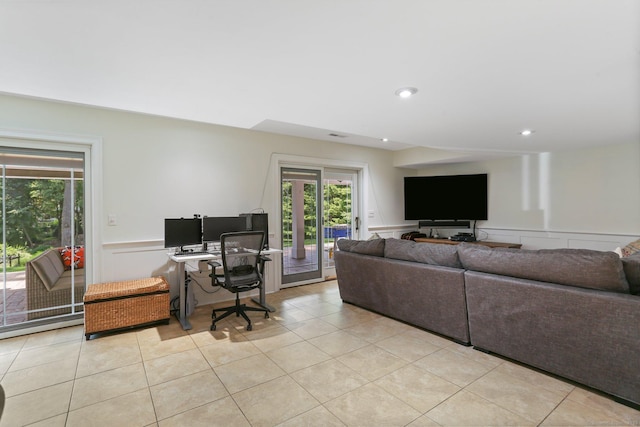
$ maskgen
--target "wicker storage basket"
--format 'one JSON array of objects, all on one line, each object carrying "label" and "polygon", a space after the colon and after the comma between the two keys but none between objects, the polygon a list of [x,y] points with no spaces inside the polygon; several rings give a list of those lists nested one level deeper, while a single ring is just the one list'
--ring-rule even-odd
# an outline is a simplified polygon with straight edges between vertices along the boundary
[{"label": "wicker storage basket", "polygon": [[169,285],[163,277],[148,278],[126,281],[95,284],[89,286],[84,296],[85,320],[85,334],[87,341],[94,334],[162,322],[168,323],[170,318]]}]

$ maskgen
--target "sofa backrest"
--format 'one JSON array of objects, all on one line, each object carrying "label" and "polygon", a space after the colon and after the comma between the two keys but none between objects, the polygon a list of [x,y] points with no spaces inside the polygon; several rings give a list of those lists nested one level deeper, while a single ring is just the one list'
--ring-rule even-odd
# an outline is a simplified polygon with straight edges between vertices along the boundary
[{"label": "sofa backrest", "polygon": [[459,258],[456,246],[452,245],[429,243],[422,243],[409,240],[389,238],[385,241],[384,254],[385,258],[397,259],[401,260],[417,262],[426,264],[444,266],[456,268],[463,268]]},{"label": "sofa backrest", "polygon": [[618,255],[613,252],[608,252],[583,249],[552,249],[530,250],[522,249],[490,248],[475,244],[459,244],[458,251],[461,262],[465,269],[545,282],[625,293],[629,293],[629,285],[626,279],[622,263]]},{"label": "sofa backrest", "polygon": [[42,254],[29,262],[44,284],[47,290],[52,290],[58,280],[64,271],[64,267],[60,253],[58,249],[53,248],[46,251]]},{"label": "sofa backrest", "polygon": [[359,240],[341,239],[337,241],[338,249],[342,251],[381,257],[384,256],[385,239]]}]

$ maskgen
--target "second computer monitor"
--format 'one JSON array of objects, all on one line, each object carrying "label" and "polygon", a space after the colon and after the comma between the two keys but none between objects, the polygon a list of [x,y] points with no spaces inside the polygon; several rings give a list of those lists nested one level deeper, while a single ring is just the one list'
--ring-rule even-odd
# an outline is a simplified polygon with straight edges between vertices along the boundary
[{"label": "second computer monitor", "polygon": [[247,223],[246,218],[242,217],[203,217],[203,241],[208,242],[220,242],[220,235],[225,233],[232,232],[247,231]]}]

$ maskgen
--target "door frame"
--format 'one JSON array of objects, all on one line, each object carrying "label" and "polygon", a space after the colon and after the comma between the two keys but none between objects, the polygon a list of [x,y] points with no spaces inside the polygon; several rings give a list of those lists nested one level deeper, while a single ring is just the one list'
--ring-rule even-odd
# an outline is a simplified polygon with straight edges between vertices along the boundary
[{"label": "door frame", "polygon": [[[101,233],[102,217],[102,138],[99,137],[49,133],[36,131],[0,128],[0,145],[10,147],[79,152],[84,153],[85,159],[84,171],[85,177],[84,211],[85,217],[85,246],[91,255],[86,257],[85,271],[86,277],[86,283],[101,283],[102,247],[102,237]],[[47,323],[34,322],[34,326],[7,331],[0,334],[0,339],[54,329],[83,323],[83,318]]]},{"label": "door frame", "polygon": [[[273,202],[272,211],[275,217],[273,222],[274,226],[274,241],[278,242],[282,242],[282,232],[281,228],[282,216],[281,196],[279,191],[280,187],[281,168],[298,168],[319,169],[321,172],[321,180],[324,179],[324,169],[328,168],[333,169],[345,169],[353,171],[357,174],[357,200],[353,200],[358,204],[359,220],[359,224],[358,231],[352,235],[352,239],[358,239],[363,236],[364,230],[368,230],[368,226],[367,215],[362,214],[366,209],[366,198],[368,193],[369,173],[369,167],[367,163],[345,160],[341,160],[283,154],[273,154],[271,160],[271,187],[273,190]],[[323,281],[325,277],[324,265],[323,264],[321,278],[308,281],[296,282],[295,285],[299,285]]]}]

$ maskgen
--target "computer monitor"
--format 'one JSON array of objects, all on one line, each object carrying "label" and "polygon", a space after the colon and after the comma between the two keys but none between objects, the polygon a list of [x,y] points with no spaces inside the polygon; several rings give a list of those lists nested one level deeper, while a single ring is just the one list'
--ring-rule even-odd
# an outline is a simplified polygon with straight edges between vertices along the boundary
[{"label": "computer monitor", "polygon": [[237,216],[235,217],[203,217],[203,242],[220,242],[220,235],[225,233],[232,232],[247,231],[247,223],[246,218]]},{"label": "computer monitor", "polygon": [[179,219],[165,219],[164,230],[164,242],[165,248],[180,247],[191,245],[197,245],[202,243],[202,220],[199,218],[189,218],[187,219],[181,218]]},{"label": "computer monitor", "polygon": [[247,219],[247,231],[263,231],[265,234],[265,239],[264,243],[263,250],[269,250],[269,243],[268,220],[268,213],[241,213],[240,216]]}]

